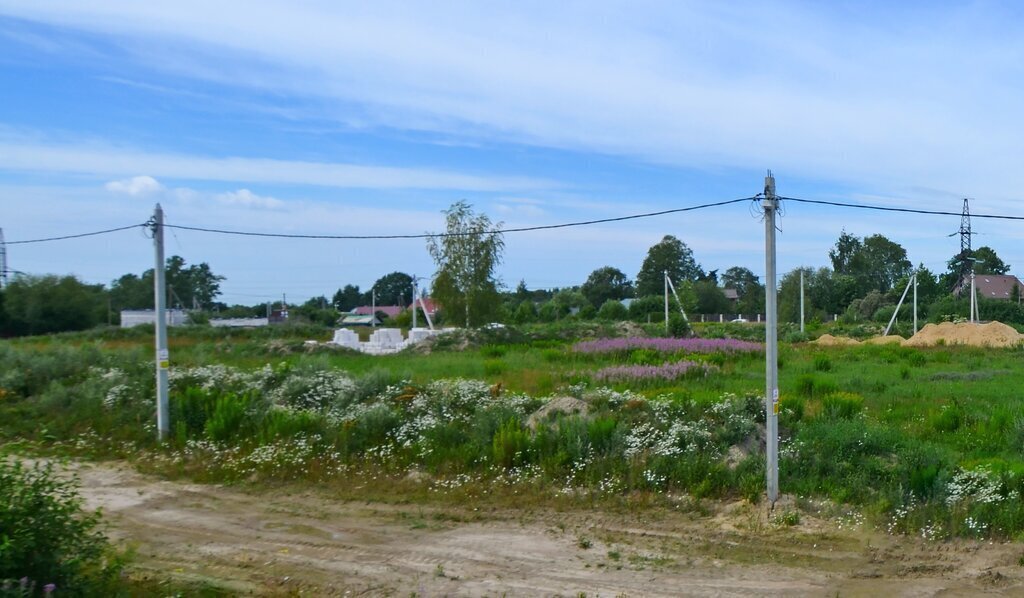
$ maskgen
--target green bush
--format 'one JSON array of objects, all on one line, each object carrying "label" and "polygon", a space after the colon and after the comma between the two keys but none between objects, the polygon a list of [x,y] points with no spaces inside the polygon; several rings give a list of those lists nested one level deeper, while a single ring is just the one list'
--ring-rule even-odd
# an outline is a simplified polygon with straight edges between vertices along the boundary
[{"label": "green bush", "polygon": [[622,302],[618,300],[610,299],[601,305],[597,315],[599,319],[610,321],[622,321],[627,319],[629,314],[628,310]]},{"label": "green bush", "polygon": [[524,463],[530,443],[529,434],[522,429],[518,421],[514,418],[509,420],[498,429],[493,438],[493,458],[495,463],[505,468],[509,468]]},{"label": "green bush", "polygon": [[232,393],[227,393],[217,399],[211,414],[206,421],[204,429],[206,436],[213,441],[225,442],[238,436],[245,420],[247,410],[253,399],[251,395],[239,395]]},{"label": "green bush", "polygon": [[826,372],[831,371],[832,367],[832,363],[828,356],[819,354],[814,356],[813,361],[813,368],[815,371]]},{"label": "green bush", "polygon": [[689,322],[683,318],[681,314],[672,314],[669,318],[669,323],[668,327],[670,336],[679,338],[691,336],[692,332]]},{"label": "green bush", "polygon": [[111,595],[116,594],[124,559],[115,552],[100,529],[100,512],[87,512],[83,510],[76,479],[65,479],[57,475],[51,464],[36,464],[29,468],[18,462],[0,461],[0,587],[19,584],[18,580],[26,578],[35,590],[14,595],[29,595],[42,592],[46,584],[54,584],[58,595]]},{"label": "green bush", "polygon": [[833,392],[822,397],[822,416],[829,419],[851,419],[858,415],[863,409],[863,398],[856,394],[844,392]]}]

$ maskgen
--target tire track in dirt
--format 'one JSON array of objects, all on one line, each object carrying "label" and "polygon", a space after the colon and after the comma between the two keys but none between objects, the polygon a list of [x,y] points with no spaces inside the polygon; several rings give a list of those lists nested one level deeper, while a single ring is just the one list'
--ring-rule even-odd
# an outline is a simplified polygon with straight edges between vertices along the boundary
[{"label": "tire track in dirt", "polygon": [[133,573],[207,584],[238,593],[274,594],[299,592],[320,595],[495,595],[682,596],[878,596],[925,596],[1024,595],[1024,570],[1016,563],[1024,548],[1017,544],[933,543],[874,534],[839,532],[828,522],[806,520],[795,528],[743,530],[744,522],[758,513],[749,507],[744,514],[698,518],[669,511],[652,523],[637,516],[584,512],[509,514],[509,518],[467,522],[432,517],[438,508],[333,501],[326,493],[247,492],[238,489],[161,480],[135,472],[122,464],[74,464],[82,483],[82,493],[91,508],[102,507],[111,527],[111,535],[137,547]]}]

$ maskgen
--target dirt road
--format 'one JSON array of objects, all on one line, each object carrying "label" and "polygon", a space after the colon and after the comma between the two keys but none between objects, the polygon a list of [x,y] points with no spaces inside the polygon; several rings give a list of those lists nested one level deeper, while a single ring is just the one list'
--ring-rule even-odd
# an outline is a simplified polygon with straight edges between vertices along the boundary
[{"label": "dirt road", "polygon": [[102,508],[112,525],[111,534],[138,548],[133,572],[218,587],[233,593],[327,595],[508,596],[752,596],[933,596],[1024,595],[1024,568],[1018,564],[1024,545],[980,542],[929,542],[860,531],[839,531],[834,524],[806,516],[794,527],[767,524],[760,509],[739,504],[722,506],[719,513],[700,515],[667,511],[639,516],[581,512],[489,513],[482,518],[470,508],[445,508],[341,502],[319,494],[252,493],[230,488],[158,480],[117,464],[76,465],[89,506]]}]

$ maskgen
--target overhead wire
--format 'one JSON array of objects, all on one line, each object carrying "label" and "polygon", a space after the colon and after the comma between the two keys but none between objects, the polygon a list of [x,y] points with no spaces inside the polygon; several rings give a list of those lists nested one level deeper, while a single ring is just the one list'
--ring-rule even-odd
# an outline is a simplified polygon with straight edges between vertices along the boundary
[{"label": "overhead wire", "polygon": [[[347,235],[277,233],[225,229],[164,223],[164,228],[219,234],[258,237],[297,239],[373,240],[438,238],[484,234],[498,234],[526,232],[576,227],[641,219],[724,206],[759,199],[763,194],[753,196],[678,208],[606,218],[555,224],[490,230],[483,233],[472,232],[404,234]],[[776,199],[800,203],[877,211],[944,216],[962,216],[961,212],[896,207],[782,196]],[[141,227],[152,227],[151,221],[84,233],[23,240],[6,241],[6,245],[19,245],[57,241],[103,235]],[[976,213],[970,215],[974,218],[1024,221],[1024,216]]]},{"label": "overhead wire", "polygon": [[405,234],[383,235],[336,235],[274,233],[246,231],[164,224],[164,228],[174,228],[191,231],[246,236],[282,238],[319,239],[357,240],[418,239],[469,236],[481,234],[502,234],[566,228],[639,219],[723,206],[751,200],[752,196],[742,198],[666,210],[616,217],[556,224],[491,230],[483,233],[475,232]]},{"label": "overhead wire", "polygon": [[46,242],[63,240],[79,238],[102,235],[140,227],[146,226],[150,223],[147,222],[120,227],[84,233],[60,236],[14,241],[6,241],[6,245],[14,245]]},{"label": "overhead wire", "polygon": [[[951,216],[962,217],[962,212],[955,212],[935,210],[931,210],[872,205],[868,204],[858,204],[842,202],[780,196],[777,199],[792,201],[800,203],[852,208],[859,209],[929,215]],[[973,213],[969,216],[975,218],[998,219],[1016,221],[1024,221],[1024,216],[1016,216],[997,214],[977,214]]]}]

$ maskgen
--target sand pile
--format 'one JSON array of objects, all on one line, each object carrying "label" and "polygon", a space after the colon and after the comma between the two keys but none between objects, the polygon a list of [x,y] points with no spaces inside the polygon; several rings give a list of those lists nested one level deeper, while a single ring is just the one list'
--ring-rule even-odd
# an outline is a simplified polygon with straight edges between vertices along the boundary
[{"label": "sand pile", "polygon": [[1011,327],[999,322],[992,322],[984,324],[956,323],[945,322],[938,324],[928,324],[912,337],[903,342],[904,346],[920,347],[937,345],[940,340],[949,345],[966,345],[982,347],[1014,347],[1024,341],[1024,336]]},{"label": "sand pile", "polygon": [[901,344],[906,340],[902,337],[897,335],[889,335],[885,336],[873,337],[863,341],[867,344],[883,345],[884,344]]},{"label": "sand pile", "polygon": [[856,345],[861,344],[857,340],[845,337],[836,337],[829,334],[824,334],[817,339],[811,342],[814,344],[826,346],[841,346]]}]

